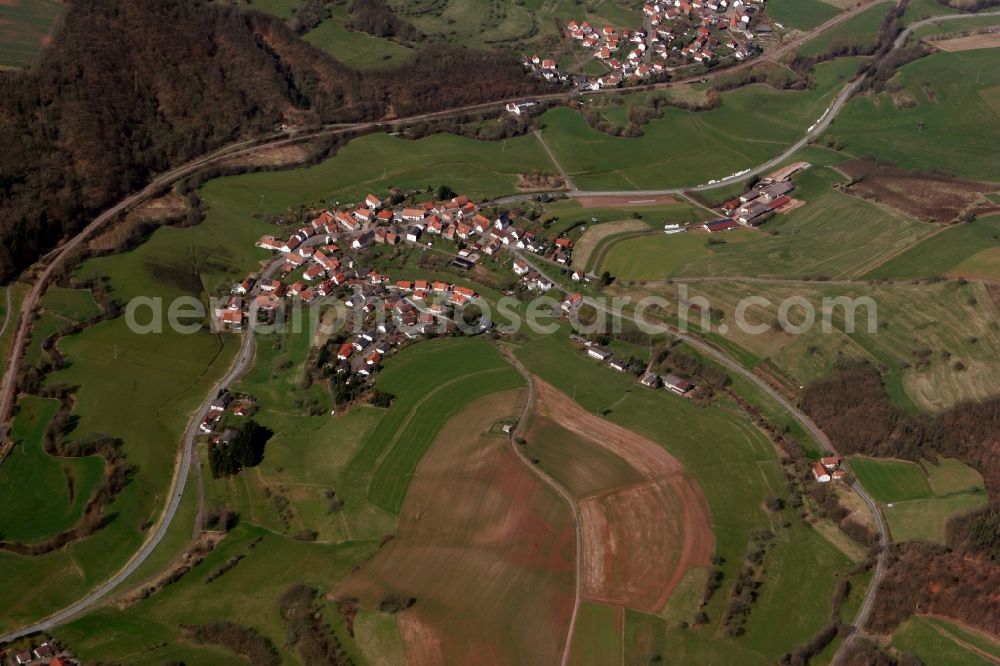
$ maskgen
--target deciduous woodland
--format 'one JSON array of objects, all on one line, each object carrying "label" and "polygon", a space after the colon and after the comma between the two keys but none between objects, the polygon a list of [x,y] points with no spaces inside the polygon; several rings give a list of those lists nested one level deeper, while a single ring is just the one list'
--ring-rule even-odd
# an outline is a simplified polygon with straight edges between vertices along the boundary
[{"label": "deciduous woodland", "polygon": [[268,132],[279,122],[302,126],[376,119],[391,113],[407,115],[527,94],[543,85],[526,77],[513,55],[440,45],[416,54],[404,69],[356,72],[300,39],[290,28],[272,16],[194,0],[78,0],[69,5],[61,31],[36,68],[19,72],[0,72],[0,113],[5,120],[0,127],[0,210],[0,280],[8,281],[42,253],[128,193],[144,186],[154,175],[235,140]]},{"label": "deciduous woodland", "polygon": [[871,624],[876,631],[891,631],[915,609],[956,618],[970,625],[995,633],[1000,631],[1000,515],[1000,469],[995,462],[1000,451],[1000,400],[961,404],[937,416],[913,415],[892,404],[876,369],[867,363],[855,362],[842,364],[832,377],[809,386],[803,399],[803,406],[842,452],[917,460],[942,456],[959,458],[978,470],[983,476],[992,503],[979,511],[953,518],[947,528],[947,548],[919,541],[894,545],[887,560],[889,572],[880,587]]}]

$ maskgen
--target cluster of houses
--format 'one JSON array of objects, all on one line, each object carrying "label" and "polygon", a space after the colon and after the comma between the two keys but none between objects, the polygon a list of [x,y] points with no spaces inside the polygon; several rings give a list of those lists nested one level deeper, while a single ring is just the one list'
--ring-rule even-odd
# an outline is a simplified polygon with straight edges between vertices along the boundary
[{"label": "cluster of houses", "polygon": [[[679,396],[686,396],[696,389],[695,385],[688,380],[674,374],[661,375],[651,372],[644,372],[639,380],[641,384],[653,389],[664,388]],[[582,345],[589,357],[604,363],[609,367],[620,372],[628,372],[632,369],[627,361],[615,356],[612,351],[576,334],[571,334],[570,339],[574,342]]]},{"label": "cluster of houses", "polygon": [[[307,304],[332,294],[341,286],[353,289],[358,297],[347,300],[348,307],[363,305],[374,289],[388,282],[388,277],[375,270],[360,265],[350,253],[359,253],[375,245],[394,245],[404,242],[417,243],[426,238],[437,237],[469,243],[458,252],[469,267],[484,255],[493,255],[502,245],[516,242],[522,248],[534,248],[532,236],[519,229],[509,229],[502,219],[494,222],[479,213],[479,206],[462,195],[443,202],[427,202],[411,207],[389,208],[375,194],[369,194],[364,201],[343,210],[325,210],[285,240],[266,234],[255,243],[257,247],[271,251],[285,260],[277,269],[278,277],[256,278],[252,276],[233,286],[228,303],[217,314],[222,329],[239,331],[245,326],[251,305],[258,313],[275,311],[290,297]],[[282,281],[294,273],[293,279]]]},{"label": "cluster of houses", "polygon": [[11,661],[6,660],[7,655],[0,652],[0,658],[4,664],[10,663],[19,666],[29,665],[66,666],[79,663],[66,653],[47,642],[42,642],[41,644],[14,652],[11,656]]},{"label": "cluster of houses", "polygon": [[[350,338],[342,342],[330,364],[338,375],[370,376],[380,368],[383,358],[394,348],[426,334],[453,332],[458,327],[451,318],[455,310],[479,297],[474,289],[442,281],[416,280],[391,280],[389,276],[364,264],[364,251],[378,244],[419,243],[432,236],[463,242],[458,257],[471,266],[484,255],[493,255],[506,244],[533,251],[542,251],[531,234],[514,225],[506,214],[493,221],[480,213],[478,205],[462,195],[446,201],[396,208],[386,206],[373,194],[362,202],[344,210],[325,210],[285,241],[264,235],[255,245],[275,253],[277,270],[257,279],[251,276],[232,288],[228,303],[218,315],[223,326],[239,331],[254,310],[259,315],[282,307],[287,298],[295,299],[308,304],[339,291],[345,305],[355,313],[355,322],[360,324]],[[223,396],[209,413],[201,429],[211,434],[228,406],[222,404]]]},{"label": "cluster of houses", "polygon": [[817,482],[826,483],[832,480],[839,480],[843,479],[847,476],[847,472],[841,468],[843,462],[841,458],[836,456],[829,456],[827,457],[822,457],[819,461],[814,463],[812,471],[814,477]]},{"label": "cluster of houses", "polygon": [[[730,53],[739,61],[751,56],[755,30],[750,27],[761,10],[764,0],[665,0],[658,2],[644,4],[643,11],[652,28],[655,39],[652,46],[653,53],[663,60],[680,57],[682,61],[702,62],[719,59],[722,53]],[[757,31],[768,32],[769,26],[756,20]],[[678,46],[677,42],[688,42],[683,46]],[[693,39],[689,36],[694,28]]]},{"label": "cluster of houses", "polygon": [[235,429],[218,430],[226,413],[243,418],[250,416],[255,412],[258,406],[257,400],[253,396],[236,394],[225,390],[211,404],[209,409],[199,426],[200,432],[222,442],[228,442],[231,437],[235,435]]},{"label": "cluster of houses", "polygon": [[594,90],[617,86],[627,79],[645,79],[686,64],[716,61],[730,55],[736,60],[741,61],[754,55],[754,38],[772,33],[770,25],[760,20],[764,0],[659,0],[643,5],[642,12],[645,22],[643,27],[632,29],[593,26],[587,21],[570,20],[564,24],[564,37],[590,51],[607,66],[608,72],[594,76],[572,76],[560,70],[555,59],[531,55],[522,55],[522,64],[542,78],[551,81],[573,82],[578,88]]},{"label": "cluster of houses", "polygon": [[452,317],[455,307],[461,307],[479,297],[471,288],[440,281],[416,280],[401,280],[377,290],[361,308],[370,315],[364,319],[359,330],[340,344],[335,357],[328,363],[338,375],[367,377],[378,371],[384,358],[395,348],[407,342],[432,333],[448,334],[458,329]]},{"label": "cluster of houses", "polygon": [[738,197],[725,202],[722,207],[727,217],[702,224],[703,229],[711,233],[726,231],[742,226],[755,228],[770,218],[771,214],[784,212],[798,206],[801,202],[790,197],[795,188],[790,176],[809,166],[806,162],[796,162],[763,178],[752,188]]}]

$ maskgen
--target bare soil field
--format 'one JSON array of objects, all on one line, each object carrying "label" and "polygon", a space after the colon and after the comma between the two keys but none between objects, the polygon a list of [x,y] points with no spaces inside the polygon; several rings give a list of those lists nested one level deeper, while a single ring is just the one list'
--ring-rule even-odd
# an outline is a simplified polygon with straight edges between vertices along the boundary
[{"label": "bare soil field", "polygon": [[677,201],[673,196],[667,195],[659,195],[655,196],[580,196],[576,198],[580,203],[583,208],[609,208],[626,207],[630,208],[652,206],[659,206],[677,203]]},{"label": "bare soil field", "polygon": [[244,155],[226,160],[223,164],[230,166],[247,166],[252,167],[257,166],[270,167],[295,165],[305,161],[311,157],[313,152],[308,145],[289,145],[287,146],[265,147]]},{"label": "bare soil field", "polygon": [[981,183],[943,176],[909,171],[864,160],[852,160],[838,165],[837,169],[849,177],[858,181],[849,187],[849,191],[867,199],[883,203],[920,219],[946,222],[954,220],[966,209],[972,209],[978,216],[998,207],[984,200],[983,193],[994,192],[999,188],[996,184]]},{"label": "bare soil field", "polygon": [[569,506],[517,459],[506,437],[484,434],[500,418],[517,415],[527,396],[524,389],[493,394],[475,401],[446,423],[417,469],[401,512],[397,536],[335,589],[335,597],[358,596],[365,608],[375,607],[389,593],[415,598],[414,605],[399,615],[398,623],[410,664],[468,663],[487,664],[558,663],[575,602],[575,531]]},{"label": "bare soil field", "polygon": [[[583,590],[586,598],[658,613],[689,567],[709,565],[714,543],[708,504],[702,490],[677,460],[658,444],[588,412],[566,395],[535,377],[536,413],[579,439],[577,457],[583,461],[610,453],[626,463],[641,480],[623,484],[621,470],[617,465],[607,479],[607,488],[579,498],[583,551]],[[568,479],[566,485],[571,488],[581,486]],[[595,468],[581,462],[580,469],[591,470]]]},{"label": "bare soil field", "polygon": [[99,251],[109,251],[120,250],[135,234],[139,233],[142,225],[149,223],[159,223],[182,216],[187,208],[187,203],[183,198],[171,192],[161,197],[149,200],[128,213],[123,221],[109,226],[106,230],[88,243],[89,249]]},{"label": "bare soil field", "polygon": [[930,42],[931,45],[943,51],[950,52],[973,50],[987,48],[995,48],[1000,47],[1000,32],[991,32],[986,33]]}]

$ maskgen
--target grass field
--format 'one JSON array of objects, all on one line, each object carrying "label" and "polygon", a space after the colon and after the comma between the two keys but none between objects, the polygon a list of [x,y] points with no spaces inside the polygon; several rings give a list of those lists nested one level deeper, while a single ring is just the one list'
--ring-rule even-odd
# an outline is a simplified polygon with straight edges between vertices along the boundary
[{"label": "grass field", "polygon": [[17,444],[4,461],[1,469],[3,482],[0,486],[0,503],[6,508],[0,514],[0,532],[4,539],[30,543],[52,536],[72,527],[82,515],[83,508],[102,478],[104,462],[96,457],[65,459],[53,458],[44,451],[42,436],[45,428],[58,407],[58,401],[28,396],[20,404],[20,409],[13,423],[12,438]]},{"label": "grass field", "polygon": [[[280,597],[291,584],[302,582],[328,591],[330,581],[342,578],[377,548],[377,542],[353,542],[341,544],[306,543],[278,536],[252,526],[239,526],[202,562],[177,583],[125,610],[104,608],[59,629],[56,636],[72,645],[78,657],[87,662],[108,661],[149,664],[159,664],[181,658],[190,663],[245,663],[226,650],[196,645],[180,639],[179,625],[229,621],[255,627],[276,645],[284,663],[301,663],[287,643],[285,630],[278,606]],[[241,553],[247,556],[216,582],[205,584],[205,576],[230,557]],[[342,626],[334,628],[343,643],[350,645],[346,630]],[[249,542],[257,538],[263,539],[252,550],[248,550]],[[250,596],[256,601],[249,605],[244,602]]]},{"label": "grass field", "polygon": [[840,279],[860,277],[900,252],[916,244],[935,230],[931,225],[916,222],[893,211],[842,193],[830,187],[841,178],[830,169],[815,167],[796,178],[796,196],[807,204],[786,214],[775,216],[761,228],[766,234],[758,233],[751,242],[730,242],[729,238],[736,232],[718,234],[712,237],[726,242],[675,267],[670,276],[740,276],[800,278],[804,277]]},{"label": "grass field", "polygon": [[348,474],[369,477],[368,499],[374,504],[394,513],[398,513],[415,467],[445,420],[467,402],[488,393],[518,386],[523,381],[485,341],[472,338],[466,339],[431,341],[407,349],[377,378],[377,389],[397,395],[397,399],[375,428],[365,437],[361,446],[346,468]]},{"label": "grass field", "polygon": [[882,502],[892,502],[932,497],[932,491],[926,475],[921,467],[915,463],[903,461],[880,460],[862,457],[853,457],[851,461],[851,469],[873,497]]},{"label": "grass field", "polygon": [[[983,399],[1000,393],[998,374],[1000,367],[1000,327],[996,325],[997,311],[983,285],[976,283],[895,284],[840,286],[815,282],[759,283],[735,280],[722,282],[690,282],[688,298],[700,296],[723,314],[712,324],[710,335],[746,351],[755,359],[769,359],[774,366],[798,385],[826,376],[832,364],[840,357],[867,359],[889,370],[884,379],[894,400],[902,406],[938,412],[963,400]],[[791,298],[805,298],[817,316],[814,325],[797,334],[774,326],[781,303]],[[636,298],[653,294],[669,300],[669,322],[678,323],[679,286],[618,286],[611,292]],[[871,298],[868,307],[858,300],[854,333],[846,333],[844,308],[827,299],[831,314],[824,317],[824,299]],[[749,295],[766,299],[770,303],[759,307],[751,303],[744,316],[746,326],[736,325],[735,309]],[[796,305],[789,310],[789,323],[801,323],[801,309]],[[691,310],[691,329],[701,329],[700,315]],[[875,313],[875,328],[869,328],[871,312]],[[824,331],[823,321],[829,321],[829,329]]]},{"label": "grass field", "polygon": [[900,541],[919,539],[944,543],[946,523],[951,516],[984,506],[988,501],[981,476],[974,470],[955,459],[942,459],[938,466],[926,461],[920,465],[913,462],[856,457],[850,460],[852,470],[874,498],[881,502],[894,539]]},{"label": "grass field", "polygon": [[950,275],[974,277],[992,277],[1000,269],[995,252],[1000,246],[1000,216],[989,216],[968,224],[963,224],[952,227],[919,243],[863,276],[870,279],[883,278],[914,278]]},{"label": "grass field", "polygon": [[641,16],[636,7],[616,0],[596,0],[586,3],[578,3],[573,0],[525,0],[521,2],[505,2],[501,0],[390,0],[389,4],[401,16],[411,21],[422,31],[436,40],[453,42],[476,48],[535,49],[540,40],[558,35],[555,18],[564,22],[574,18],[579,22],[586,20],[599,29],[607,25],[623,28],[634,28],[641,25]]},{"label": "grass field", "polygon": [[[745,230],[736,230],[725,234],[722,238],[699,233],[686,233],[670,235],[658,234],[654,236],[626,237],[619,240],[612,238],[605,244],[601,264],[593,269],[598,273],[607,270],[619,280],[661,280],[670,277],[697,260],[711,257],[717,248],[728,247],[733,243],[753,243],[763,240],[759,234]],[[722,242],[726,245],[710,245],[709,241]]]},{"label": "grass field", "polygon": [[1000,90],[1000,69],[995,67],[996,51],[989,49],[949,53],[939,52],[906,65],[899,70],[895,78],[904,93],[917,103],[907,108],[897,108],[890,93],[856,96],[847,104],[829,133],[834,139],[843,142],[848,153],[890,163],[905,168],[947,173],[980,181],[1000,181],[1000,166],[992,156],[976,147],[984,145],[996,145],[1000,140],[1000,107],[995,101]]},{"label": "grass field", "polygon": [[558,236],[570,230],[571,237],[579,237],[578,229],[590,228],[610,222],[627,221],[642,221],[648,228],[659,229],[667,222],[682,223],[702,220],[709,214],[705,211],[683,202],[649,206],[628,207],[627,205],[615,208],[582,206],[576,199],[565,199],[544,204],[544,213],[541,219],[544,227],[544,235],[550,238]]},{"label": "grass field", "polygon": [[[213,335],[204,329],[190,336],[176,333],[165,327],[165,333],[141,335],[131,332],[124,317],[105,321],[59,341],[70,365],[47,378],[47,384],[77,386],[73,414],[78,420],[71,437],[103,433],[122,438],[128,461],[139,470],[108,510],[113,519],[94,535],[39,558],[22,558],[6,554],[0,557],[0,590],[12,601],[1,622],[5,628],[32,620],[70,603],[119,568],[136,550],[163,506],[164,494],[172,476],[179,439],[194,408],[204,400],[205,393],[230,364],[239,342],[234,337]],[[137,296],[163,299],[164,306],[177,296],[205,297],[258,267],[264,253],[251,245],[270,226],[252,219],[237,197],[228,199],[208,186],[202,194],[212,208],[203,223],[192,228],[159,228],[145,243],[127,253],[88,260],[75,273],[82,278],[106,276],[114,297],[125,303]],[[57,290],[44,301],[55,309],[78,315],[89,313],[92,303],[80,294]],[[39,525],[66,519],[64,511],[50,518],[37,515]],[[51,312],[44,312],[40,321],[66,322]],[[43,330],[36,330],[29,353],[41,342]],[[136,315],[144,324],[150,317],[145,309]],[[115,407],[109,410],[110,395]]]},{"label": "grass field", "polygon": [[879,4],[864,11],[852,17],[836,27],[808,41],[797,53],[804,56],[811,56],[824,54],[842,46],[865,46],[874,45],[882,19],[886,15],[889,6],[885,4]]},{"label": "grass field", "polygon": [[800,136],[820,115],[856,67],[856,59],[842,59],[817,66],[815,89],[806,91],[778,91],[762,85],[754,85],[724,94],[722,105],[712,111],[692,112],[667,107],[661,119],[652,121],[644,127],[644,136],[637,138],[612,137],[589,127],[581,114],[568,108],[552,109],[542,116],[545,140],[579,188],[585,190],[651,189],[694,185],[723,177],[774,156]]},{"label": "grass field", "polygon": [[310,31],[305,36],[305,40],[325,51],[348,66],[359,69],[363,69],[398,66],[406,62],[413,55],[413,49],[391,40],[375,37],[363,32],[346,30],[345,24],[348,19],[347,3],[332,5],[332,16]]},{"label": "grass field", "polygon": [[47,289],[41,301],[41,305],[47,310],[76,321],[83,321],[100,313],[100,309],[89,290],[58,287],[53,286]]},{"label": "grass field", "polygon": [[570,652],[570,663],[598,666],[621,663],[624,657],[622,653],[623,643],[621,638],[625,611],[622,607],[586,602],[581,605],[578,616]]},{"label": "grass field", "polygon": [[911,617],[893,633],[892,646],[916,656],[929,666],[987,666],[995,663],[996,654],[990,659],[978,653],[974,646],[948,630],[948,624],[922,617]]},{"label": "grass field", "polygon": [[767,9],[767,13],[770,18],[786,27],[801,30],[809,30],[819,25],[840,13],[837,7],[822,0],[770,0]]},{"label": "grass field", "polygon": [[941,3],[936,0],[910,0],[902,18],[904,24],[908,25],[917,21],[940,15],[954,14],[958,11]]},{"label": "grass field", "polygon": [[244,215],[262,211],[278,212],[307,203],[358,201],[371,191],[383,196],[390,186],[409,190],[444,184],[475,199],[515,193],[517,175],[534,170],[552,172],[554,168],[534,136],[525,136],[498,142],[483,142],[441,133],[414,142],[377,133],[354,140],[329,159],[315,166],[288,171],[251,174],[214,180],[205,185],[205,194],[230,203],[238,201]]},{"label": "grass field", "polygon": [[0,68],[18,68],[27,66],[33,63],[43,47],[51,41],[51,35],[58,18],[65,7],[64,3],[58,0],[7,0],[0,4]]},{"label": "grass field", "polygon": [[962,19],[952,19],[934,22],[917,28],[913,33],[913,38],[926,39],[936,36],[975,30],[979,28],[996,26],[1000,21],[1000,17],[994,16],[979,16],[972,15]]}]

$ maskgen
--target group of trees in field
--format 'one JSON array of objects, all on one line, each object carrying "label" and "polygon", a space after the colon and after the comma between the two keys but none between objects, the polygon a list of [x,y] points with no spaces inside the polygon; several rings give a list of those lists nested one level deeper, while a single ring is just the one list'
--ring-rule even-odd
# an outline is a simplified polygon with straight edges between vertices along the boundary
[{"label": "group of trees in field", "polygon": [[0,264],[0,282],[8,281],[40,255],[127,194],[146,186],[156,174],[238,139],[270,133],[278,122],[303,126],[377,119],[390,112],[405,115],[533,94],[548,85],[526,76],[513,54],[467,49],[451,45],[426,46],[399,68],[361,72],[350,68],[304,41],[278,18],[224,4],[185,0],[80,0],[69,3],[54,42],[32,69],[0,72],[0,146]]},{"label": "group of trees in field", "polygon": [[252,627],[225,621],[199,625],[182,625],[181,630],[185,638],[196,643],[218,645],[246,658],[252,666],[277,666],[282,663],[279,653],[271,640]]},{"label": "group of trees in field", "polygon": [[397,15],[384,0],[352,0],[349,9],[350,19],[348,25],[349,29],[365,32],[377,37],[388,38],[411,42],[420,40],[425,37],[413,24]]},{"label": "group of trees in field", "polygon": [[241,426],[234,437],[227,443],[211,444],[209,450],[209,463],[214,478],[227,477],[236,474],[244,468],[258,466],[263,459],[264,451],[266,443],[273,433],[271,430],[251,419]]},{"label": "group of trees in field", "polygon": [[302,584],[292,584],[280,599],[280,613],[285,622],[289,643],[295,647],[303,663],[330,666],[347,666],[353,663],[351,658],[344,650],[339,640],[323,619],[317,590]]}]

